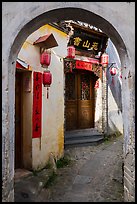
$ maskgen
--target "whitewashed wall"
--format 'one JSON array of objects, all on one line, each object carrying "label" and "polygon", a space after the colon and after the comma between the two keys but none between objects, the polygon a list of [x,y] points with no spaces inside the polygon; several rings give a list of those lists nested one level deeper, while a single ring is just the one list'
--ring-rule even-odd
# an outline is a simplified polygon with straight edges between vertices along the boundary
[{"label": "whitewashed wall", "polygon": [[63,19],[67,20],[78,20],[92,24],[108,34],[118,51],[123,69],[122,88],[122,104],[123,112],[122,112],[124,128],[124,172],[125,170],[124,179],[124,185],[125,201],[135,201],[135,2],[2,2],[2,200],[8,202],[14,201],[14,136],[15,132],[14,117],[15,113],[14,109],[15,101],[15,63],[17,55],[23,43],[29,35],[41,26],[45,25],[46,23],[58,21]]},{"label": "whitewashed wall", "polygon": [[33,33],[27,38],[20,51],[18,57],[28,63],[32,67],[32,71],[36,71],[43,72],[44,70],[40,64],[40,48],[32,44],[38,39],[38,38],[47,34],[52,33],[57,41],[58,45],[57,47],[51,48],[51,62],[49,68],[52,74],[52,83],[49,89],[49,97],[47,100],[47,91],[46,87],[42,86],[42,135],[41,140],[38,138],[32,138],[32,165],[33,169],[38,169],[44,167],[51,154],[57,158],[63,155],[64,149],[64,80],[64,76],[63,57],[66,57],[67,53],[67,35],[64,33],[49,25],[45,25]]}]

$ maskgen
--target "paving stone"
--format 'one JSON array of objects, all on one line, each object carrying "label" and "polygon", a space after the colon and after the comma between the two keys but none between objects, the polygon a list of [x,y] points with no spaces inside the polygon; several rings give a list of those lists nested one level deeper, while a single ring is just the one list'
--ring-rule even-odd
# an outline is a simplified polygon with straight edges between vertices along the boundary
[{"label": "paving stone", "polygon": [[122,158],[123,150],[123,136],[117,138],[106,143],[105,142],[97,146],[89,146],[68,148],[65,152],[66,155],[69,155],[72,161],[69,165],[62,168],[57,169],[57,176],[53,184],[47,188],[45,188],[41,185],[39,189],[39,182],[44,182],[44,179],[47,178],[47,171],[43,172],[36,176],[32,176],[28,178],[22,179],[15,185],[15,202],[124,202],[123,196],[124,194],[122,168],[123,156]]}]

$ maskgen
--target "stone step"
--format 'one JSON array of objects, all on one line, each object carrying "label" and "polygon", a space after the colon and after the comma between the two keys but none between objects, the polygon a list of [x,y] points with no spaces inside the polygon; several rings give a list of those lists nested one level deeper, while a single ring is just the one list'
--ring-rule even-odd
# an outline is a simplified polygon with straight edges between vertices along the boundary
[{"label": "stone step", "polygon": [[102,136],[102,133],[99,133],[97,130],[93,129],[81,129],[79,130],[66,131],[65,133],[65,137],[66,139],[71,138],[84,137],[86,137],[89,136],[87,137],[91,136],[89,137],[93,136],[97,136],[95,137],[100,136]]},{"label": "stone step", "polygon": [[72,133],[73,131],[73,133],[86,132],[90,132],[95,133],[93,132],[97,132],[99,131],[95,128],[89,128],[85,129],[78,129],[66,131],[66,133]]},{"label": "stone step", "polygon": [[81,138],[70,139],[66,139],[65,142],[65,147],[72,146],[84,146],[91,145],[89,146],[93,145],[97,145],[104,141],[104,137],[103,136],[99,136],[95,137],[91,136],[93,137],[84,138],[84,136],[81,140]]},{"label": "stone step", "polygon": [[96,145],[101,143],[102,141],[103,143],[104,138],[103,134],[98,132],[96,129],[80,129],[82,130],[78,130],[66,131],[65,134],[65,147],[68,146],[79,146],[92,145]]},{"label": "stone step", "polygon": [[99,137],[103,135],[100,133],[96,133],[94,134],[90,133],[86,132],[88,133],[84,132],[86,133],[80,133],[74,134],[76,133],[69,134],[65,134],[65,138],[68,139],[79,138],[79,137],[83,138],[84,136],[84,138],[89,137]]},{"label": "stone step", "polygon": [[103,138],[103,136],[101,135],[82,135],[78,136],[77,134],[77,136],[73,135],[72,136],[66,137],[65,136],[65,141],[78,140],[85,140],[89,139],[95,141],[93,140],[98,140]]}]

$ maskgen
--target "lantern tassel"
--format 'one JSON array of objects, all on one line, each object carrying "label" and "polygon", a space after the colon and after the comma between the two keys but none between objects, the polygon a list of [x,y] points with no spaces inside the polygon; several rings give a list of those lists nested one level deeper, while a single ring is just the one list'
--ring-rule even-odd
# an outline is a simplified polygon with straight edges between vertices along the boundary
[{"label": "lantern tassel", "polygon": [[49,97],[49,88],[47,86],[47,100]]}]

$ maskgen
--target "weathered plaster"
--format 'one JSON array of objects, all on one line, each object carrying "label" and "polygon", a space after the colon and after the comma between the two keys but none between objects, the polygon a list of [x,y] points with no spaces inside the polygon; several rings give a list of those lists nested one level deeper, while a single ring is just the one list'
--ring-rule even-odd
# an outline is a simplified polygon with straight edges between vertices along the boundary
[{"label": "weathered plaster", "polygon": [[[28,37],[22,47],[19,53],[18,57],[28,63],[32,67],[32,71],[36,71],[43,72],[44,70],[40,64],[40,49],[36,46],[33,45],[33,42],[41,36],[46,34],[53,33],[54,36],[59,46],[55,47],[56,48],[51,48],[51,62],[49,66],[49,70],[51,71],[53,77],[51,86],[49,89],[49,98],[47,99],[47,88],[42,86],[42,134],[41,139],[32,139],[32,168],[35,169],[43,168],[46,164],[49,159],[50,152],[52,152],[54,156],[59,158],[63,154],[64,134],[63,128],[64,122],[64,106],[63,77],[64,69],[62,61],[62,58],[66,56],[67,36],[66,34],[48,25],[44,25],[43,27],[37,30]],[[32,115],[31,109],[27,111],[27,114]],[[32,95],[33,93],[33,86],[32,88]],[[27,130],[31,128],[32,127],[28,127]],[[32,81],[33,79],[33,73],[32,75]],[[61,128],[57,128],[61,126]],[[31,134],[32,136],[32,131]]]},{"label": "weathered plaster", "polygon": [[[14,106],[15,102],[14,98],[15,92],[15,62],[19,51],[24,42],[29,35],[41,26],[50,22],[68,19],[80,20],[91,24],[99,28],[107,34],[111,39],[118,51],[123,69],[122,88],[122,107],[123,111],[122,114],[124,121],[124,145],[125,161],[127,160],[126,156],[133,143],[129,144],[129,136],[130,134],[134,141],[135,133],[134,131],[135,127],[135,111],[134,107],[135,101],[135,77],[134,79],[135,71],[135,2],[63,2],[2,2],[2,45],[3,49],[2,56],[2,76],[3,80],[2,93],[2,148],[3,152],[2,157],[3,164],[2,169],[3,190],[2,193],[3,201],[9,201],[13,201],[13,196],[9,199],[9,195],[13,194],[13,188],[10,184],[13,182],[14,170]],[[134,196],[131,195],[130,189],[126,184],[125,189],[127,189],[125,199],[130,201],[134,200]],[[133,76],[132,84],[129,88],[127,77],[128,77],[129,69]],[[134,159],[132,162],[134,167]]]}]

